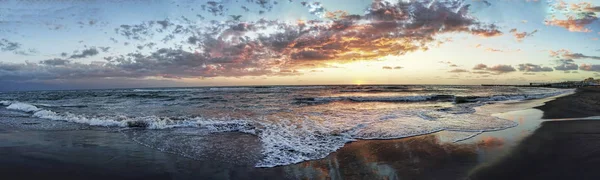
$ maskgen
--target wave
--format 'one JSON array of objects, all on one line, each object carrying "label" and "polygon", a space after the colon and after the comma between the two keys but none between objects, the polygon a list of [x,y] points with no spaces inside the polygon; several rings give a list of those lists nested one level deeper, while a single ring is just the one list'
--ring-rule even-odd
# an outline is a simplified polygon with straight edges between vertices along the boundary
[{"label": "wave", "polygon": [[157,99],[164,98],[172,98],[172,96],[166,95],[162,95],[154,93],[127,93],[129,94],[124,94],[119,97],[124,98],[146,98],[150,99],[157,98]]},{"label": "wave", "polygon": [[540,93],[517,94],[502,95],[484,96],[485,97],[477,96],[459,96],[455,97],[455,103],[481,102],[503,101],[528,100],[534,99],[538,99],[555,96],[568,93],[572,93],[575,92],[575,89],[553,89],[548,92]]},{"label": "wave", "polygon": [[6,109],[15,110],[26,112],[33,112],[41,110],[35,106],[34,106],[30,104],[25,103],[15,102],[16,103],[12,103],[6,107]]},{"label": "wave", "polygon": [[168,88],[164,89],[134,89],[131,91],[136,92],[181,92],[198,91],[205,91],[204,89],[196,88],[181,88],[177,89],[171,88]]},{"label": "wave", "polygon": [[323,104],[340,101],[359,102],[411,102],[434,101],[439,101],[459,103],[486,102],[502,101],[521,100],[539,99],[558,95],[567,93],[571,93],[575,91],[574,89],[559,89],[557,90],[552,90],[548,92],[540,93],[518,94],[483,96],[466,96],[446,95],[442,94],[438,95],[405,96],[342,96],[320,97],[302,97],[294,98],[294,104]]},{"label": "wave", "polygon": [[451,95],[426,95],[422,96],[345,96],[323,97],[303,97],[294,99],[296,104],[321,104],[339,101],[364,102],[408,102],[431,101],[451,101],[455,97]]},{"label": "wave", "polygon": [[4,106],[8,106],[13,103],[10,101],[2,100],[1,102],[0,100],[0,105]]},{"label": "wave", "polygon": [[36,104],[32,104],[38,107],[66,107],[79,108],[83,108],[88,107],[88,105],[78,104],[69,104],[59,105],[55,105],[39,103],[34,103]]}]

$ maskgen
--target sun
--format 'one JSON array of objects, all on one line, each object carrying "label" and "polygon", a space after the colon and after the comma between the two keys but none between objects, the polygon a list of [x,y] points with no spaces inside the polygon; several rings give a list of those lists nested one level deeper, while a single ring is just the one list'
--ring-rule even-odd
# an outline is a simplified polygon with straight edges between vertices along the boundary
[{"label": "sun", "polygon": [[364,81],[362,80],[355,80],[354,79],[353,84],[357,85],[361,86],[360,85],[364,84]]}]

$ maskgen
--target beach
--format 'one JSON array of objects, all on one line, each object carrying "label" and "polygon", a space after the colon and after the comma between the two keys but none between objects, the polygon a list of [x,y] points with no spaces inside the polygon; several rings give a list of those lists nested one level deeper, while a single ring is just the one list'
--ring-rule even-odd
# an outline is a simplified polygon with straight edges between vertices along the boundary
[{"label": "beach", "polygon": [[[518,122],[519,126],[499,131],[483,132],[475,137],[454,143],[455,137],[470,136],[470,133],[446,131],[404,138],[385,140],[359,140],[347,143],[342,147],[323,158],[286,165],[264,168],[254,167],[262,157],[259,137],[244,133],[232,132],[211,134],[200,139],[203,143],[200,156],[188,157],[169,151],[162,151],[144,144],[125,137],[144,137],[137,134],[145,131],[125,130],[118,128],[103,128],[68,122],[31,118],[20,112],[0,118],[0,173],[11,179],[55,178],[68,179],[276,179],[482,179],[567,178],[592,179],[600,176],[592,170],[600,163],[596,144],[600,139],[600,121],[584,120],[546,121],[541,119],[583,118],[572,109],[557,113],[562,109],[559,102],[581,101],[600,97],[596,89],[580,89],[574,94],[556,98],[531,100],[509,104],[493,104],[481,112]],[[577,110],[593,117],[595,107],[590,107],[585,111]],[[178,139],[169,135],[161,138]],[[192,135],[179,132],[187,137]],[[519,108],[540,106],[536,108]]]},{"label": "beach", "polygon": [[596,179],[600,178],[600,173],[595,169],[600,163],[600,123],[600,119],[570,120],[576,118],[592,117],[600,115],[598,103],[600,99],[600,88],[593,87],[579,88],[575,94],[562,97],[555,99],[535,108],[544,111],[543,119],[565,119],[557,121],[546,121],[529,136],[525,138],[513,149],[506,155],[495,162],[475,169],[470,176],[471,179]]}]

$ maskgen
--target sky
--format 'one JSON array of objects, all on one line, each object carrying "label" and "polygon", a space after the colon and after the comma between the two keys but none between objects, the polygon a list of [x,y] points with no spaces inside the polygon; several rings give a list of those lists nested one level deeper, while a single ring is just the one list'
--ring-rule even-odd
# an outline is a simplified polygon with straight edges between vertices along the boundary
[{"label": "sky", "polygon": [[64,0],[0,0],[0,90],[88,89],[109,88],[215,86],[352,84],[525,84],[531,82],[552,82],[580,80],[590,77],[600,78],[600,2],[591,0],[361,0],[331,0],[311,1],[289,0],[163,0],[96,1]]}]

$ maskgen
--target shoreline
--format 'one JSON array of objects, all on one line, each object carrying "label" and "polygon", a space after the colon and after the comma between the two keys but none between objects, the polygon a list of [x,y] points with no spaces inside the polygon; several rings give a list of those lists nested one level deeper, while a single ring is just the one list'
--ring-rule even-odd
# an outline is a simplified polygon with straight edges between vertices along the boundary
[{"label": "shoreline", "polygon": [[539,127],[529,135],[525,137],[513,148],[504,155],[491,163],[478,166],[469,173],[469,179],[566,179],[570,178],[577,179],[600,179],[600,173],[595,169],[600,163],[600,126],[600,118],[596,118],[600,113],[598,104],[600,99],[600,88],[595,87],[577,88],[576,93],[558,98],[533,108],[543,111],[542,121]]},{"label": "shoreline", "polygon": [[[258,137],[240,133],[222,133],[214,135],[217,139],[213,144],[226,144],[215,147],[213,151],[207,151],[203,159],[192,159],[161,151],[138,144],[116,131],[102,130],[76,125],[69,128],[47,131],[41,130],[15,129],[4,127],[0,119],[0,137],[7,140],[0,143],[0,153],[4,158],[0,159],[0,172],[16,179],[28,178],[59,177],[69,179],[77,178],[106,179],[154,179],[174,178],[179,179],[200,178],[217,179],[327,179],[399,179],[459,179],[467,177],[488,179],[495,172],[496,166],[506,166],[503,159],[518,157],[521,141],[531,137],[537,137],[539,124],[544,132],[555,132],[554,128],[543,128],[549,124],[562,124],[562,122],[543,122],[542,116],[547,117],[547,113],[536,108],[541,104],[543,108],[551,108],[556,106],[554,101],[566,101],[574,97],[589,96],[590,92],[577,90],[576,94],[521,102],[516,104],[500,103],[493,105],[501,113],[490,111],[485,113],[519,122],[519,126],[497,131],[483,132],[465,140],[456,143],[448,140],[456,137],[465,137],[473,134],[454,132],[439,132],[405,138],[384,140],[360,140],[348,143],[336,151],[321,159],[305,161],[300,163],[270,168],[254,168],[254,161],[260,158],[260,147],[247,142],[258,142]],[[70,123],[44,120],[36,121],[27,119],[31,126],[49,126],[53,123]],[[570,134],[582,127],[570,126]],[[587,121],[593,125],[600,122]],[[127,168],[131,166],[140,168]],[[231,154],[236,154],[232,159]]]}]

